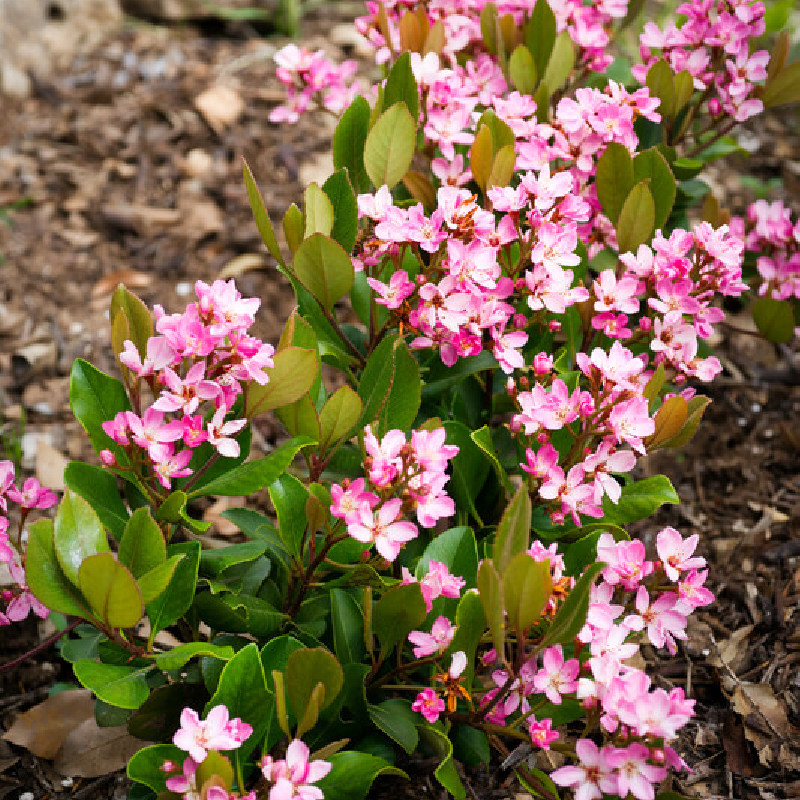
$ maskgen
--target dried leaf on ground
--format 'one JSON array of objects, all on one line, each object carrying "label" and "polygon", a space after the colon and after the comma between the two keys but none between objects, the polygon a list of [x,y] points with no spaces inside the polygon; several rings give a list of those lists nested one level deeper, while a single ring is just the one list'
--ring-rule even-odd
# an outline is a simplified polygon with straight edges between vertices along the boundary
[{"label": "dried leaf on ground", "polygon": [[3,735],[3,739],[27,749],[40,758],[52,759],[57,755],[65,740],[76,725],[88,720],[94,720],[94,702],[89,690],[74,690],[59,693],[20,715],[9,730]]},{"label": "dried leaf on ground", "polygon": [[99,727],[93,716],[74,728],[66,738],[54,762],[55,769],[66,777],[96,777],[114,772],[125,767],[129,759],[145,744],[141,741],[129,735],[125,726],[105,728]]}]

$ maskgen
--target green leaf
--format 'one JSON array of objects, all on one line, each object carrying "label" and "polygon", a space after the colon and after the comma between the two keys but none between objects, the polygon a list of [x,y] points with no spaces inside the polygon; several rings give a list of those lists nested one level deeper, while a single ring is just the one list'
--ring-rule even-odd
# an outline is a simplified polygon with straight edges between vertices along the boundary
[{"label": "green leaf", "polygon": [[765,297],[761,297],[754,302],[752,309],[753,319],[760,333],[769,341],[776,344],[786,344],[793,338],[795,323],[791,305],[786,301]]},{"label": "green leaf", "polygon": [[75,676],[82,685],[93,692],[102,700],[110,705],[121,708],[138,709],[148,697],[150,692],[145,676],[151,667],[143,669],[131,666],[122,666],[106,664],[90,660],[78,660],[73,665]]},{"label": "green leaf", "polygon": [[293,436],[305,436],[312,442],[318,441],[321,437],[319,417],[316,407],[309,393],[307,393],[291,404],[275,409],[275,414],[286,429]]},{"label": "green leaf", "polygon": [[401,698],[391,698],[377,705],[368,705],[369,717],[373,724],[410,754],[416,749],[419,739],[416,727],[420,717],[411,709],[411,702]]},{"label": "green leaf", "polygon": [[480,519],[475,505],[475,501],[486,481],[490,468],[490,464],[484,453],[471,439],[469,426],[457,421],[447,420],[443,425],[447,434],[446,444],[458,446],[459,452],[451,461],[452,479],[448,486],[448,490],[459,508],[469,511],[480,524]]},{"label": "green leaf", "polygon": [[303,208],[305,225],[304,232],[304,239],[316,233],[329,236],[332,230],[334,221],[334,207],[326,193],[315,183],[310,183],[305,191]]},{"label": "green leaf", "polygon": [[450,736],[453,746],[455,758],[466,766],[477,767],[484,764],[488,764],[491,758],[491,750],[486,733],[469,725],[455,725],[450,732]]},{"label": "green leaf", "polygon": [[338,242],[320,233],[315,233],[302,242],[295,253],[294,262],[295,273],[299,281],[315,298],[329,314],[335,303],[348,293],[353,283],[354,275],[353,265],[349,256]]},{"label": "green leaf", "polygon": [[251,562],[262,556],[267,547],[266,541],[249,541],[216,549],[211,549],[203,551],[200,558],[200,574],[205,576],[218,577],[223,571],[232,566]]},{"label": "green leaf", "polygon": [[193,658],[201,656],[227,661],[233,657],[234,651],[231,646],[221,646],[204,642],[192,642],[180,645],[166,652],[158,654],[155,659],[157,665],[161,670],[168,672],[181,669]]},{"label": "green leaf", "polygon": [[168,559],[137,578],[137,583],[141,593],[142,601],[145,605],[152,603],[158,596],[162,594],[170,583],[173,577],[178,564],[185,557],[177,553]]},{"label": "green leaf", "polygon": [[654,229],[663,229],[668,219],[676,198],[676,184],[671,170],[664,156],[655,148],[651,148],[640,153],[633,159],[634,179],[637,183],[642,181],[646,182],[654,200],[655,214]]},{"label": "green leaf", "polygon": [[598,562],[589,566],[580,578],[558,610],[539,647],[543,649],[548,646],[559,643],[564,644],[572,642],[585,623],[588,610],[590,590],[597,577],[605,567],[604,563]]},{"label": "green leaf", "polygon": [[763,95],[762,100],[765,108],[769,108],[792,103],[800,102],[800,61],[796,61],[782,69],[772,80],[768,81]]},{"label": "green leaf", "polygon": [[191,606],[194,598],[201,547],[198,541],[170,545],[167,550],[168,556],[183,555],[183,559],[178,562],[167,589],[153,601],[147,604],[146,609],[151,625],[151,641],[157,633],[177,621]]},{"label": "green leaf", "polygon": [[98,370],[88,362],[81,359],[76,359],[72,368],[70,380],[70,405],[75,416],[88,434],[94,450],[98,453],[105,448],[122,455],[121,461],[125,458],[120,448],[102,429],[102,423],[113,419],[119,411],[131,410],[123,384],[117,379],[113,378]]},{"label": "green leaf", "polygon": [[502,663],[504,662],[505,622],[503,590],[499,573],[491,560],[484,559],[479,566],[477,577],[477,584],[484,613],[491,635],[493,645]]},{"label": "green leaf", "polygon": [[651,477],[623,486],[620,501],[616,505],[605,497],[602,505],[604,522],[618,525],[622,525],[650,517],[663,503],[678,504],[680,500],[671,483],[665,475],[656,475]]},{"label": "green leaf", "polygon": [[413,118],[405,104],[398,101],[381,114],[367,136],[364,151],[364,163],[366,171],[375,187],[379,188],[385,184],[390,190],[397,184],[410,167],[415,149],[416,141],[416,126]]},{"label": "green leaf", "polygon": [[368,359],[365,368],[358,385],[358,393],[363,405],[363,409],[359,423],[359,427],[364,427],[376,419],[386,402],[387,397],[391,389],[394,377],[394,346],[397,339],[393,334],[385,337],[375,349]]},{"label": "green leaf", "polygon": [[478,556],[475,535],[471,528],[464,526],[458,526],[450,529],[434,537],[426,547],[417,565],[415,573],[417,578],[421,579],[428,572],[431,561],[437,561],[446,565],[451,574],[462,577],[466,582],[464,589],[465,591],[475,587],[475,578],[478,566]]},{"label": "green leaf", "polygon": [[498,117],[493,110],[487,110],[481,116],[476,126],[476,131],[478,131],[484,126],[488,127],[491,132],[493,149],[492,152],[493,156],[504,147],[509,145],[514,146],[516,142],[516,137],[509,125],[503,120]]},{"label": "green leaf", "polygon": [[166,547],[161,530],[152,517],[150,508],[145,506],[138,509],[132,514],[128,521],[121,538],[118,553],[120,562],[125,565],[137,579],[166,560]]},{"label": "green leaf", "polygon": [[557,33],[557,23],[553,12],[547,0],[536,0],[531,17],[525,25],[524,30],[525,42],[531,53],[535,63],[537,75],[543,75],[551,56]]},{"label": "green leaf", "polygon": [[617,526],[609,525],[603,527],[599,524],[596,528],[587,533],[567,548],[564,554],[565,571],[566,575],[579,576],[586,568],[597,560],[597,542],[603,534],[610,533],[617,542],[631,539],[625,530]]},{"label": "green leaf", "polygon": [[535,91],[537,83],[537,72],[536,65],[530,50],[523,44],[519,44],[510,55],[509,62],[509,74],[513,85],[520,93],[528,95],[533,95]]},{"label": "green leaf", "polygon": [[437,727],[429,724],[420,724],[418,727],[420,738],[425,745],[429,748],[440,761],[439,765],[433,773],[441,785],[457,800],[463,800],[466,796],[466,792],[458,774],[453,758],[453,745],[445,733]]},{"label": "green leaf", "polygon": [[695,434],[701,419],[707,406],[711,403],[711,399],[701,395],[697,395],[688,402],[688,409],[687,418],[680,432],[674,437],[664,443],[664,447],[675,448],[679,448],[685,445]]},{"label": "green leaf", "polygon": [[485,350],[478,355],[461,359],[452,367],[445,367],[439,359],[426,369],[425,384],[422,388],[422,396],[426,398],[438,397],[448,389],[462,382],[465,377],[481,372],[487,369],[497,368],[497,361],[490,352]]},{"label": "green leaf", "polygon": [[[205,533],[210,527],[212,523],[196,520],[188,516],[186,508],[189,498],[187,494],[180,490],[174,490],[157,509],[155,517],[157,522],[168,522],[182,525],[192,532],[198,534]],[[200,489],[196,489],[198,496],[203,493]]]},{"label": "green leaf", "polygon": [[397,338],[392,346],[392,359],[393,373],[388,394],[378,416],[377,435],[383,437],[390,429],[411,430],[421,403],[421,385],[419,365],[403,339]]},{"label": "green leaf", "polygon": [[76,616],[87,617],[89,613],[84,600],[73,584],[69,581],[59,565],[56,555],[53,539],[53,521],[48,519],[40,519],[28,526],[29,536],[25,565],[26,582],[30,590],[39,601],[52,610]]},{"label": "green leaf", "polygon": [[646,79],[646,84],[652,97],[658,97],[661,101],[659,112],[666,117],[673,116],[676,110],[675,105],[675,89],[673,73],[666,61],[660,59],[649,68]]},{"label": "green leaf", "polygon": [[302,212],[298,206],[293,203],[285,212],[282,222],[282,226],[287,244],[292,254],[295,254],[303,240],[304,228],[304,221]]},{"label": "green leaf", "polygon": [[512,493],[512,485],[505,470],[501,464],[497,455],[492,436],[491,429],[486,425],[470,434],[472,439],[485,454],[489,459],[494,468],[499,482],[507,493]]},{"label": "green leaf", "polygon": [[530,543],[530,538],[532,506],[527,487],[523,484],[506,508],[498,526],[495,538],[492,560],[498,572],[502,576],[511,560],[515,556],[526,551]]},{"label": "green leaf", "polygon": [[195,599],[195,607],[200,619],[216,630],[234,633],[248,633],[257,638],[267,638],[273,636],[287,620],[287,616],[265,600],[253,595],[225,593],[216,595],[209,592],[200,592]]},{"label": "green leaf", "polygon": [[384,593],[375,605],[373,612],[373,631],[379,638],[381,645],[381,659],[385,657],[397,643],[402,643],[410,631],[419,627],[426,617],[426,607],[418,584],[406,584],[397,586]]},{"label": "green leaf", "polygon": [[621,144],[612,142],[607,147],[597,164],[595,180],[598,198],[607,217],[616,225],[623,205],[634,184],[634,169],[632,159],[627,149]]},{"label": "green leaf", "polygon": [[360,398],[350,387],[345,385],[339,388],[326,402],[319,415],[320,441],[320,452],[324,452],[337,441],[346,437],[352,431],[362,414],[363,406]]},{"label": "green leaf", "polygon": [[351,253],[356,240],[358,225],[358,215],[357,200],[346,169],[339,169],[330,176],[321,187],[331,202],[334,212],[334,221],[330,234],[333,239],[338,242],[347,253]]},{"label": "green leaf", "polygon": [[112,628],[127,628],[135,626],[141,618],[143,611],[142,596],[132,574],[124,565],[120,564],[112,553],[104,552],[87,556],[80,565],[79,574],[79,584],[81,591],[88,601],[95,616]]},{"label": "green leaf", "polygon": [[509,627],[518,632],[524,631],[539,620],[540,616],[552,593],[552,582],[550,574],[549,561],[536,562],[527,552],[520,552],[510,560],[502,574],[502,582],[504,602],[508,618]]},{"label": "green leaf", "polygon": [[344,677],[341,666],[335,657],[323,647],[307,648],[295,650],[289,655],[285,677],[287,691],[291,707],[299,719],[305,713],[317,683],[323,684],[324,692],[319,704],[319,711],[329,706],[337,699],[342,687]]},{"label": "green leaf", "polygon": [[562,31],[556,38],[551,54],[541,81],[546,85],[551,93],[557,91],[570,75],[575,63],[575,47],[567,31]]},{"label": "green leaf", "polygon": [[216,691],[205,707],[204,716],[217,705],[224,705],[228,708],[231,719],[238,717],[253,727],[253,732],[240,748],[234,751],[231,755],[233,762],[243,763],[257,746],[270,726],[274,704],[274,695],[267,687],[258,647],[255,643],[250,643],[237,652],[227,663],[220,676]]},{"label": "green leaf", "polygon": [[205,486],[195,494],[194,491],[190,496],[212,495],[223,496],[236,496],[252,494],[273,483],[291,464],[299,450],[314,441],[305,436],[300,436],[289,440],[265,457],[244,463],[230,472]]},{"label": "green leaf", "polygon": [[384,84],[383,99],[384,108],[388,108],[399,102],[405,104],[413,120],[417,120],[419,115],[419,92],[410,63],[410,56],[409,52],[404,52],[397,58],[390,71]]},{"label": "green leaf", "polygon": [[619,253],[635,252],[640,245],[648,241],[653,233],[655,221],[655,205],[653,196],[645,182],[640,182],[635,185],[628,195],[620,212],[616,225],[619,248]]},{"label": "green leaf", "polygon": [[122,535],[129,516],[128,512],[119,494],[116,477],[106,469],[81,462],[70,462],[64,470],[64,481],[67,487],[85,499],[94,509],[104,526],[110,530],[115,539],[119,540]]},{"label": "green leaf", "polygon": [[243,171],[248,199],[261,237],[269,252],[281,266],[285,266],[285,262],[281,253],[272,224],[251,171],[247,162],[243,158]]},{"label": "green leaf", "polygon": [[402,777],[408,779],[407,775],[401,770],[389,765],[385,760],[376,756],[356,751],[345,751],[336,753],[327,759],[331,764],[331,771],[314,785],[322,791],[326,800],[361,800],[365,798],[375,778],[381,775]]},{"label": "green leaf", "polygon": [[363,658],[365,650],[364,639],[364,616],[361,608],[356,600],[348,590],[334,587],[331,591],[331,618],[334,642],[334,648],[337,658],[343,665],[349,663],[359,663]]},{"label": "green leaf", "polygon": [[471,688],[474,677],[476,651],[486,629],[487,623],[482,604],[482,598],[474,592],[467,591],[460,599],[456,610],[455,621],[457,628],[455,635],[447,652],[451,654],[462,650],[467,656],[467,666],[463,676],[463,681],[467,688]]},{"label": "green leaf", "polygon": [[274,366],[265,370],[269,377],[269,383],[259,384],[253,381],[246,386],[244,394],[247,418],[251,420],[262,413],[289,405],[300,399],[313,385],[318,375],[319,361],[316,351],[293,346],[289,346],[275,354],[273,358]]},{"label": "green leaf", "polygon": [[78,585],[78,571],[84,559],[89,556],[108,551],[109,547],[105,531],[99,518],[88,502],[78,495],[67,490],[57,510],[54,522],[54,532],[53,539],[57,558],[60,566],[66,576],[73,584]]},{"label": "green leaf", "polygon": [[[131,340],[141,355],[146,352],[147,342],[154,333],[152,316],[146,305],[135,295],[127,290],[125,286],[120,284],[113,293],[109,309],[109,319],[113,322],[121,312],[126,321],[128,334],[127,338]],[[121,351],[114,348],[117,354]]]},{"label": "green leaf", "polygon": [[281,540],[289,553],[299,558],[302,540],[307,524],[305,509],[309,494],[305,485],[295,476],[288,474],[282,474],[268,487],[269,495],[278,519],[278,529]]},{"label": "green leaf", "polygon": [[369,188],[369,179],[364,166],[364,149],[369,128],[370,108],[363,96],[358,96],[344,113],[338,123],[333,136],[332,148],[334,165],[335,169],[346,168],[353,183],[353,187],[357,193],[366,192]]},{"label": "green leaf", "polygon": [[127,765],[127,775],[131,780],[147,786],[155,793],[167,792],[165,782],[169,775],[165,773],[162,768],[165,761],[171,761],[177,764],[182,763],[186,756],[184,751],[171,744],[156,744],[141,749],[132,756]]}]

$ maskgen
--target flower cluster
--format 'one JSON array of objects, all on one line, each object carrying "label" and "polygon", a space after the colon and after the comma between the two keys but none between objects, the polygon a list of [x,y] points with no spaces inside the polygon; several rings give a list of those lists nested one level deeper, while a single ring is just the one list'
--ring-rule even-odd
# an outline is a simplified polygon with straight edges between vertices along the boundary
[{"label": "flower cluster", "polygon": [[221,457],[239,456],[240,448],[234,436],[246,426],[246,418],[226,419],[247,382],[266,384],[269,379],[264,369],[273,366],[273,347],[246,333],[260,304],[259,298],[242,298],[233,281],[216,280],[211,286],[199,280],[195,285],[198,301],[187,306],[183,314],[167,315],[160,306],[155,306],[157,335],[148,339],[145,354],[141,354],[133,342],[127,339],[119,359],[136,379],[128,388],[135,405],[141,405],[141,383],[148,384],[155,400],[143,413],[124,411],[102,424],[103,430],[126,455],[125,461],[110,450],[102,451],[101,458],[106,465],[125,468],[132,464],[148,468],[161,486],[170,490],[172,480],[193,475],[189,465],[195,448],[207,441]]},{"label": "flower cluster", "polygon": [[[6,564],[13,583],[0,589],[0,627],[26,619],[32,610],[41,619],[47,618],[49,611],[27,588],[24,565],[25,549],[23,538],[24,522],[32,509],[46,510],[56,503],[56,495],[33,477],[27,478],[20,489],[15,483],[15,470],[12,461],[0,461],[0,564]],[[17,535],[9,532],[9,502],[18,506]]]},{"label": "flower cluster", "polygon": [[287,103],[272,110],[269,116],[270,121],[277,124],[298,122],[299,115],[309,109],[314,101],[319,101],[320,105],[335,114],[341,113],[362,90],[360,82],[353,80],[358,64],[354,61],[346,61],[340,64],[333,64],[320,49],[314,52],[291,43],[280,50],[273,56],[277,66],[276,75],[287,89]]},{"label": "flower cluster", "polygon": [[379,441],[370,427],[366,427],[364,445],[367,455],[363,464],[367,474],[367,484],[363,478],[331,486],[331,514],[345,521],[348,535],[366,544],[374,544],[379,554],[388,561],[394,561],[404,543],[418,537],[418,525],[402,517],[415,514],[419,524],[426,528],[432,528],[438,520],[455,514],[455,505],[444,488],[450,477],[446,474],[447,462],[459,452],[457,446],[445,445],[445,429],[412,431],[410,443],[401,430],[391,430]]},{"label": "flower cluster", "polygon": [[779,299],[800,298],[800,219],[793,224],[790,210],[780,201],[770,202],[759,200],[747,207],[746,218],[736,217],[731,220],[731,230],[744,240],[747,251],[757,253],[757,268],[762,280],[758,290],[759,295]]},{"label": "flower cluster", "polygon": [[269,794],[269,800],[323,800],[324,794],[318,787],[311,785],[322,779],[330,772],[331,763],[320,759],[310,761],[310,750],[300,739],[294,739],[288,746],[285,759],[276,760],[267,754],[261,762],[261,769],[264,776],[272,785]]},{"label": "flower cluster", "polygon": [[751,52],[750,41],[765,32],[765,4],[750,0],[701,0],[701,2],[683,3],[676,12],[686,18],[679,27],[672,23],[662,31],[653,21],[646,23],[639,42],[643,64],[634,66],[633,75],[643,83],[648,70],[660,57],[677,73],[686,70],[693,80],[694,88],[701,92],[711,114],[716,117],[724,113],[740,123],[763,111],[763,102],[754,93],[755,83],[766,79],[770,52],[763,50]]},{"label": "flower cluster", "polygon": [[252,733],[252,727],[238,718],[231,719],[228,708],[222,704],[211,709],[202,721],[196,711],[190,708],[184,708],[180,717],[181,728],[173,735],[173,744],[188,753],[178,774],[174,774],[179,768],[173,761],[167,761],[161,767],[162,772],[169,775],[166,779],[166,786],[169,791],[180,795],[185,800],[198,800],[201,796],[207,800],[256,800],[256,792],[251,792],[243,796],[230,792],[215,775],[206,776],[203,785],[198,785],[197,769],[206,759],[210,751],[214,752],[236,750]]}]

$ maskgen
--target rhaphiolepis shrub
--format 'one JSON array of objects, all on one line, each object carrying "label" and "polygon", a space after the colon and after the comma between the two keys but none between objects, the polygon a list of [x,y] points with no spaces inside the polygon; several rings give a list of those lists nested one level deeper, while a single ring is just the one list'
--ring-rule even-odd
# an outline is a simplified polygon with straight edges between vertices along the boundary
[{"label": "rhaphiolepis shrub", "polygon": [[[781,36],[771,55],[750,45],[764,30],[764,4],[710,0],[680,7],[676,26],[645,25],[639,62],[619,81],[610,48],[616,31],[633,21],[625,2],[371,4],[358,26],[375,45],[387,79],[370,90],[317,54],[290,45],[275,56],[289,99],[272,117],[287,124],[316,103],[342,114],[333,138],[334,173],[284,215],[281,247],[247,165],[245,185],[264,242],[296,294],[296,304],[275,347],[249,335],[260,300],[242,297],[232,282],[196,283],[197,299],[179,315],[150,309],[121,286],[111,302],[111,337],[120,379],[79,360],[73,367],[69,397],[101,464],[71,463],[55,517],[25,525],[29,509],[50,507],[56,498],[33,482],[16,491],[12,466],[4,462],[0,497],[22,507],[13,535],[0,528],[0,559],[11,562],[17,587],[6,592],[4,622],[51,609],[71,618],[60,649],[79,682],[97,695],[98,712],[150,743],[129,762],[133,798],[362,798],[379,774],[399,774],[394,754],[420,750],[439,759],[434,776],[456,798],[466,795],[455,763],[486,764],[495,750],[535,796],[553,799],[566,788],[580,800],[607,795],[652,799],[669,770],[686,766],[673,745],[695,704],[682,690],[657,688],[633,659],[643,641],[674,654],[693,610],[713,602],[696,537],[664,528],[651,555],[624,528],[679,498],[665,476],[631,478],[640,456],[690,440],[709,401],[688,383],[712,381],[722,366],[702,343],[724,316],[719,300],[756,290],[755,321],[776,342],[792,337],[798,289],[798,226],[780,204],[755,203],[745,219],[729,219],[697,177],[708,162],[736,148],[730,130],[765,108],[798,100],[800,71]],[[273,514],[247,505],[224,513],[243,532],[239,544],[209,547],[209,524],[197,518],[195,501],[208,496],[248,496],[267,489]],[[253,420],[274,413],[287,432],[282,444],[264,457],[249,459]],[[745,248],[761,252],[743,272]],[[701,203],[704,221],[688,222]]]}]

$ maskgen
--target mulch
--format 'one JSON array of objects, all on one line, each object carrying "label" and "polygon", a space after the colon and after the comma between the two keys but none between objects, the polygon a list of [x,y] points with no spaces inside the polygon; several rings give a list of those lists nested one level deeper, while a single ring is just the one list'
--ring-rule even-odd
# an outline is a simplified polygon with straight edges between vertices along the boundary
[{"label": "mulch", "polygon": [[[275,223],[292,202],[300,202],[303,185],[328,173],[324,158],[334,123],[322,114],[306,118],[293,127],[271,125],[266,116],[282,95],[270,57],[280,43],[254,36],[210,36],[207,29],[137,26],[122,32],[23,101],[4,101],[4,124],[0,134],[0,208],[24,202],[0,223],[0,420],[4,450],[52,485],[67,460],[92,458],[86,439],[68,409],[68,377],[73,359],[81,357],[113,373],[106,309],[112,292],[121,280],[146,301],[177,312],[189,301],[194,280],[234,275],[243,294],[263,298],[256,334],[275,343],[293,303],[291,291],[269,264],[250,212],[241,177],[241,158],[248,160]],[[800,797],[800,384],[797,350],[773,348],[752,335],[723,329],[716,347],[726,368],[722,378],[701,390],[714,400],[696,437],[681,453],[659,452],[645,460],[643,473],[667,473],[682,499],[681,506],[667,506],[636,530],[648,545],[665,524],[699,535],[718,602],[693,617],[689,638],[672,660],[648,656],[660,686],[683,686],[697,701],[697,715],[681,736],[681,751],[694,772],[674,777],[673,788],[691,797],[761,799]],[[715,185],[736,210],[768,179],[779,176],[788,191],[799,182],[797,138],[790,135],[794,112],[751,128],[757,152],[751,159],[717,170]],[[28,791],[35,797],[83,800],[126,796],[125,780],[120,774],[73,781],[24,749],[0,740],[0,800]],[[8,729],[16,715],[42,700],[53,682],[74,680],[51,650],[0,676],[0,728]],[[442,797],[427,760],[404,763],[412,775],[408,786],[378,781],[375,798]],[[352,44],[343,35],[332,45],[330,33],[348,8],[337,7],[340,18],[328,11],[306,21],[306,44],[326,47],[335,58],[352,56]],[[198,112],[197,97],[221,83],[242,100],[242,111],[232,124]],[[483,768],[465,774],[470,796],[507,798],[519,791],[505,774]],[[38,643],[43,633],[33,622],[0,634],[0,662],[10,661]],[[267,421],[256,431],[255,450],[268,450],[278,431]],[[743,167],[756,177],[756,184],[737,183],[734,176]],[[216,99],[223,117],[231,94]],[[748,328],[747,317],[733,316],[737,328]]]}]

